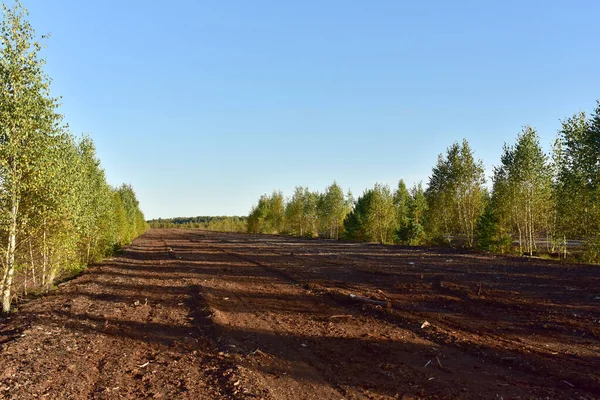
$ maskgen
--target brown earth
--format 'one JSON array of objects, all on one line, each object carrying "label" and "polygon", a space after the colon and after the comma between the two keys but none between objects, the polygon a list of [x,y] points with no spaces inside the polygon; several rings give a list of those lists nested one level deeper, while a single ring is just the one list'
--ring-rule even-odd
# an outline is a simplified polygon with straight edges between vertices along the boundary
[{"label": "brown earth", "polygon": [[[80,277],[63,284],[54,294],[20,305],[18,312],[0,321],[0,399],[48,398],[93,399],[139,398],[190,399],[250,398],[279,399],[384,399],[392,398],[579,399],[600,398],[600,268],[527,258],[497,256],[432,248],[410,248],[269,236],[213,233],[189,230],[151,230],[128,247],[123,254],[87,269]],[[350,294],[383,302],[379,305],[352,300]]]}]

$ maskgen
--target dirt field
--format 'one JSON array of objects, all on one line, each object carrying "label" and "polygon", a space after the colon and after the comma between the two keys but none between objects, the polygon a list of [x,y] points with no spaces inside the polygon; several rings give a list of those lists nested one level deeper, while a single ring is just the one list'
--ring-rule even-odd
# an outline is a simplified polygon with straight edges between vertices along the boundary
[{"label": "dirt field", "polygon": [[[229,398],[300,399],[416,399],[420,398],[453,399],[587,399],[600,398],[600,268],[521,258],[492,256],[433,248],[409,248],[268,236],[240,235],[178,230],[152,230],[134,242],[122,255],[88,269],[81,277],[63,284],[54,295],[19,306],[19,312],[0,322],[0,399],[116,398],[211,399]],[[381,301],[381,305],[351,300],[350,294]]]}]

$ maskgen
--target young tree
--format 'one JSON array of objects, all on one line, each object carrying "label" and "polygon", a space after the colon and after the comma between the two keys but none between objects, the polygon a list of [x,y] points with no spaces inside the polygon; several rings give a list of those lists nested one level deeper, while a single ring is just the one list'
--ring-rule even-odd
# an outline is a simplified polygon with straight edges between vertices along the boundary
[{"label": "young tree", "polygon": [[388,186],[376,183],[374,188],[368,190],[357,200],[354,208],[348,215],[344,223],[347,235],[350,239],[370,241],[377,241],[381,243],[390,243],[393,238],[396,226],[396,212],[393,201],[393,197]]},{"label": "young tree", "polygon": [[78,189],[81,178],[80,171],[81,161],[75,144],[71,136],[67,134],[54,138],[52,145],[47,148],[45,162],[46,168],[45,173],[39,184],[40,192],[26,198],[36,198],[37,210],[33,209],[31,222],[38,226],[41,231],[42,240],[39,246],[42,260],[41,277],[42,286],[48,291],[52,286],[55,278],[64,270],[75,269],[81,266],[77,254],[77,246],[80,238],[79,221],[80,199],[81,193]]},{"label": "young tree", "polygon": [[143,215],[139,207],[139,203],[135,193],[131,185],[124,184],[118,189],[125,211],[128,229],[125,238],[125,244],[129,244],[136,237],[142,234],[147,229],[147,225]]},{"label": "young tree", "polygon": [[409,206],[409,212],[412,220],[414,224],[422,226],[424,225],[424,217],[427,211],[427,199],[421,181],[412,187],[410,191],[411,196]]},{"label": "young tree", "polygon": [[401,179],[398,184],[398,187],[394,194],[394,205],[396,209],[396,218],[397,232],[398,240],[403,241],[404,234],[403,232],[407,231],[408,227],[410,223],[410,213],[409,209],[411,200],[411,196],[403,180]]},{"label": "young tree", "polygon": [[474,159],[473,154],[467,141],[463,140],[462,145],[455,143],[447,149],[446,158],[439,154],[437,165],[433,168],[426,194],[428,201],[428,212],[427,216],[428,228],[434,238],[450,241],[457,236],[462,238],[466,246],[473,247],[475,227],[484,207],[483,200],[485,178],[482,162]]},{"label": "young tree", "polygon": [[274,191],[271,196],[265,194],[260,197],[257,205],[253,207],[247,221],[248,229],[248,233],[267,233],[274,234],[282,232],[284,228],[285,218],[285,207],[283,195],[280,191]]},{"label": "young tree", "polygon": [[532,254],[537,250],[536,238],[545,233],[547,227],[548,215],[551,209],[551,171],[549,167],[547,157],[541,148],[537,134],[535,130],[527,125],[519,135],[514,146],[504,146],[504,152],[501,158],[501,165],[495,168],[493,194],[494,198],[492,203],[495,207],[495,214],[506,230],[518,237],[520,250]]},{"label": "young tree", "polygon": [[283,195],[281,191],[274,191],[268,200],[268,212],[266,216],[265,222],[267,231],[265,233],[271,233],[275,234],[279,233],[284,229],[285,217],[285,208],[284,199]]},{"label": "young tree", "polygon": [[130,230],[128,225],[128,221],[126,209],[120,191],[116,189],[111,189],[112,197],[112,205],[111,224],[110,222],[111,230],[110,232],[112,237],[113,249],[117,249],[128,243]]},{"label": "young tree", "polygon": [[548,162],[549,166],[549,173],[551,177],[551,192],[550,207],[547,218],[547,249],[549,253],[562,250],[566,251],[566,235],[560,230],[559,223],[559,207],[561,191],[559,180],[559,175],[562,168],[562,145],[558,135],[553,144],[551,151],[551,157]]},{"label": "young tree", "polygon": [[370,210],[368,221],[368,229],[372,237],[381,243],[388,243],[392,242],[396,226],[396,212],[393,201],[393,196],[390,190],[389,186],[376,183],[373,190],[374,194]]},{"label": "young tree", "polygon": [[600,258],[600,201],[600,157],[600,101],[598,101],[595,111],[588,119],[583,111],[562,122],[562,128],[559,133],[560,151],[557,163],[558,176],[556,180],[556,192],[558,221],[559,229],[566,235],[583,238],[586,243],[588,260],[597,262]]},{"label": "young tree", "polygon": [[348,212],[348,208],[346,204],[342,188],[334,181],[330,186],[328,186],[323,194],[320,198],[318,204],[318,215],[321,228],[327,238],[338,239],[343,226],[343,222]]},{"label": "young tree", "polygon": [[302,236],[304,233],[304,188],[300,186],[297,186],[291,199],[287,203],[285,209],[285,213],[287,229],[292,235],[298,235]]},{"label": "young tree", "polygon": [[358,197],[354,204],[351,212],[346,217],[344,221],[345,237],[352,240],[365,241],[372,240],[367,228],[368,222],[368,215],[370,211],[372,200],[374,194],[372,189],[364,191],[363,195]]},{"label": "young tree", "polygon": [[26,191],[34,192],[44,173],[43,157],[49,139],[54,136],[61,119],[56,110],[58,102],[49,95],[49,81],[42,71],[43,61],[39,55],[41,46],[35,39],[34,30],[26,19],[27,13],[18,1],[13,9],[3,5],[4,17],[0,23],[0,171],[1,180],[0,210],[4,233],[2,239],[3,271],[0,283],[2,294],[2,310],[7,313],[10,309],[12,284],[15,271],[15,258],[20,231],[27,227],[27,219],[22,210],[23,196]]},{"label": "young tree", "polygon": [[77,225],[80,238],[78,245],[83,256],[82,263],[87,264],[109,252],[112,245],[109,222],[112,209],[112,196],[110,187],[106,182],[105,176],[95,152],[95,146],[89,137],[83,136],[77,145],[77,150],[79,161],[77,189],[78,196],[76,208],[77,212]]},{"label": "young tree", "polygon": [[427,211],[427,200],[421,183],[420,182],[412,187],[408,193],[408,196],[406,204],[407,211],[404,226],[398,229],[397,233],[399,241],[411,245],[423,245],[426,241],[426,235],[424,227],[424,216]]},{"label": "young tree", "polygon": [[305,228],[305,235],[312,237],[318,236],[318,212],[317,208],[320,196],[319,192],[312,192],[307,188],[305,188],[303,201],[304,211],[303,215]]},{"label": "young tree", "polygon": [[317,230],[317,205],[319,197],[319,193],[312,192],[307,188],[298,186],[295,190],[294,194],[285,207],[285,216],[287,224],[291,234],[303,236],[312,236],[316,234]]}]

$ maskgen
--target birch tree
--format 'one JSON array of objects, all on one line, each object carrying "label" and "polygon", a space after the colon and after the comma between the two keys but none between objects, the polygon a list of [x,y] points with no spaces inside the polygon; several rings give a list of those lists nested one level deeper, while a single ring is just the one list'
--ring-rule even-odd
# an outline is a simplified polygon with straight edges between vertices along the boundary
[{"label": "birch tree", "polygon": [[104,172],[100,166],[100,160],[96,157],[95,146],[89,137],[83,136],[76,147],[79,161],[77,191],[78,195],[77,202],[77,221],[79,240],[78,244],[83,263],[87,264],[105,255],[110,249],[110,216],[112,203],[110,187],[106,182]]},{"label": "birch tree", "polygon": [[357,200],[353,210],[348,215],[344,223],[348,238],[356,240],[375,241],[382,243],[390,243],[393,239],[396,226],[396,212],[393,201],[393,196],[388,186],[376,183],[374,188],[368,190]]},{"label": "birch tree", "polygon": [[294,195],[287,201],[285,209],[286,225],[286,230],[293,235],[298,235],[303,236],[305,228],[304,223],[304,188],[300,186],[295,188]]},{"label": "birch tree", "polygon": [[484,206],[483,200],[484,192],[483,184],[485,183],[484,170],[482,162],[475,159],[467,141],[463,140],[462,145],[455,143],[447,149],[446,156],[439,155],[437,165],[433,168],[426,194],[428,201],[427,227],[433,237],[450,243],[452,239],[457,237],[461,238],[466,246],[473,247],[475,229],[478,219],[483,212]]},{"label": "birch tree", "polygon": [[0,23],[0,172],[2,179],[0,199],[0,210],[4,233],[1,238],[3,271],[0,283],[2,294],[2,310],[7,313],[10,309],[12,285],[15,271],[15,256],[20,238],[18,233],[27,226],[27,216],[22,213],[23,196],[26,191],[34,192],[44,172],[43,154],[47,146],[46,141],[52,136],[61,120],[56,111],[57,101],[50,97],[48,79],[42,71],[44,60],[39,57],[41,46],[36,40],[34,30],[26,19],[27,13],[18,2],[12,9],[2,5],[4,17]]},{"label": "birch tree", "polygon": [[283,194],[279,191],[274,191],[271,196],[265,194],[260,197],[257,205],[253,207],[248,218],[247,224],[249,233],[263,233],[276,234],[283,231],[285,222],[285,204]]},{"label": "birch tree", "polygon": [[589,118],[584,112],[577,113],[563,121],[559,136],[560,155],[558,157],[558,175],[556,181],[558,224],[560,229],[564,234],[576,238],[585,239],[588,260],[598,262],[600,259],[600,101],[598,101],[596,108]]},{"label": "birch tree", "polygon": [[342,188],[334,181],[331,185],[326,188],[318,203],[318,213],[321,229],[325,232],[325,236],[332,239],[338,239],[343,226],[343,222],[349,210],[346,205]]},{"label": "birch tree", "polygon": [[501,160],[501,164],[495,168],[494,177],[493,203],[496,209],[496,215],[509,232],[518,238],[520,252],[531,254],[537,251],[536,238],[546,233],[548,217],[551,210],[551,171],[547,157],[541,148],[536,131],[527,125],[519,135],[514,146],[505,145]]}]

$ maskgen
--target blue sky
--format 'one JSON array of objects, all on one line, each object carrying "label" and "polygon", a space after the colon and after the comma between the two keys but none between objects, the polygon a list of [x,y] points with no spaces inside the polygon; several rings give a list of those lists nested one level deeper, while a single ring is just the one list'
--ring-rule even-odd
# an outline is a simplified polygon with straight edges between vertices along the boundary
[{"label": "blue sky", "polygon": [[297,184],[320,190],[334,180],[357,195],[377,181],[395,186],[401,177],[410,184],[427,179],[438,155],[453,142],[467,137],[477,157],[483,160],[489,175],[498,162],[504,141],[511,143],[526,123],[537,129],[547,149],[556,135],[561,120],[580,110],[591,111],[600,97],[600,1],[585,1],[271,1],[105,1],[23,0],[38,35],[52,33],[44,53],[54,96],[62,96],[62,110],[74,133],[87,133],[93,138],[110,184],[132,183],[147,218],[204,215],[246,215],[261,194],[280,188],[288,196]]}]

